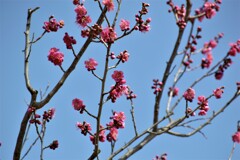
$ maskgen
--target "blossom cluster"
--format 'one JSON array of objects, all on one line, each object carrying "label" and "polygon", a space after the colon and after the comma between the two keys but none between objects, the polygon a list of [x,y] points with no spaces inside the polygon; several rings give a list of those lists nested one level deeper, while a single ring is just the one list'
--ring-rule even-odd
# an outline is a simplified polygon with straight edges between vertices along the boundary
[{"label": "blossom cluster", "polygon": [[[39,125],[43,123],[38,119],[41,118],[41,115],[37,114],[36,112],[36,108],[31,106],[29,106],[28,111],[28,113],[33,113],[34,117],[32,119],[31,118],[29,122],[32,124],[34,123],[35,124],[39,124]],[[44,118],[42,118],[43,120],[48,122],[54,117],[55,113],[55,108],[50,108],[49,110],[45,111],[44,112],[42,116]]]},{"label": "blossom cluster", "polygon": [[77,13],[76,18],[76,23],[78,24],[83,28],[85,28],[88,24],[89,23],[93,22],[92,21],[90,16],[88,14],[87,16],[87,11],[83,4],[77,4],[76,8],[75,9],[76,15]]},{"label": "blossom cluster", "polygon": [[96,70],[96,66],[98,65],[97,61],[92,58],[90,58],[90,59],[85,61],[84,64],[85,62],[85,68],[89,71],[91,71]]},{"label": "blossom cluster", "polygon": [[49,148],[53,150],[54,150],[59,147],[59,143],[58,140],[54,140],[50,145]]},{"label": "blossom cluster", "polygon": [[153,86],[150,88],[154,89],[154,92],[152,93],[156,94],[162,91],[162,87],[163,83],[158,80],[160,79],[153,79]]},{"label": "blossom cluster", "polygon": [[83,113],[86,106],[84,105],[82,100],[77,98],[76,98],[72,100],[72,105],[75,110],[80,111],[81,115]]},{"label": "blossom cluster", "polygon": [[133,28],[136,30],[138,30],[142,32],[148,32],[150,29],[150,25],[149,23],[151,22],[151,18],[149,18],[144,21],[142,18],[142,16],[147,14],[148,12],[147,6],[148,8],[150,5],[146,3],[142,3],[142,9],[138,12],[140,13],[135,15],[135,19],[137,23],[135,27]]},{"label": "blossom cluster", "polygon": [[54,64],[55,65],[61,66],[64,59],[64,54],[58,51],[60,50],[58,49],[54,47],[55,48],[51,48],[49,51],[48,58],[48,60]]},{"label": "blossom cluster", "polygon": [[58,29],[63,27],[64,26],[64,22],[65,21],[61,20],[58,22],[57,23],[56,19],[52,16],[50,17],[48,22],[44,22],[43,30],[44,28],[46,32],[57,32]]},{"label": "blossom cluster", "polygon": [[114,28],[110,27],[105,27],[107,28],[103,29],[100,35],[101,38],[104,42],[109,43],[114,43],[114,42],[117,37],[117,35]]},{"label": "blossom cluster", "polygon": [[73,36],[69,36],[68,33],[65,33],[65,35],[63,39],[64,43],[66,44],[66,48],[68,49],[72,49],[73,47],[71,46],[77,43]]},{"label": "blossom cluster", "polygon": [[106,6],[108,11],[113,11],[114,9],[114,4],[113,0],[103,0],[102,3]]}]

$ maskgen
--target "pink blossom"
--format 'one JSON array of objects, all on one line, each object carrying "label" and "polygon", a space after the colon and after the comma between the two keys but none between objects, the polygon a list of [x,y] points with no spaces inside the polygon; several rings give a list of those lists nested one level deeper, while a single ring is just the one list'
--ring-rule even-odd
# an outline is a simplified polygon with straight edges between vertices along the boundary
[{"label": "pink blossom", "polygon": [[206,55],[206,58],[203,58],[201,63],[201,67],[202,69],[205,68],[209,68],[212,63],[213,59],[213,57],[211,53],[212,52],[208,52]]},{"label": "pink blossom", "polygon": [[113,0],[103,0],[103,2],[102,3],[106,6],[108,11],[113,11],[114,9],[114,4]]},{"label": "pink blossom", "polygon": [[205,2],[204,7],[205,15],[207,19],[211,19],[216,13],[215,8],[216,8],[216,4],[212,2]]},{"label": "pink blossom", "polygon": [[218,88],[213,91],[214,96],[218,99],[220,99],[224,91],[223,90],[224,87],[220,87],[222,88]]},{"label": "pink blossom", "polygon": [[129,54],[126,50],[122,52],[121,51],[120,55],[117,56],[117,58],[121,60],[123,63],[127,61],[128,61],[129,57]]},{"label": "pink blossom", "polygon": [[116,71],[118,70],[114,71],[114,74],[113,72],[112,77],[115,81],[116,82],[121,82],[124,78],[124,73],[121,71]]},{"label": "pink blossom", "polygon": [[113,104],[116,100],[118,98],[124,94],[127,95],[128,93],[128,89],[126,85],[115,85],[117,86],[112,86],[111,92],[110,93],[110,97],[108,97],[112,100]]},{"label": "pink blossom", "polygon": [[107,43],[114,43],[114,42],[117,37],[117,35],[113,28],[109,27],[108,27],[104,29],[103,29],[100,35],[103,41]]},{"label": "pink blossom", "polygon": [[44,22],[43,30],[44,28],[46,32],[52,32],[50,31],[55,32],[58,30],[58,29],[63,27],[64,25],[64,21],[62,20],[59,22],[57,22],[55,18],[51,18],[48,22]]},{"label": "pink blossom", "polygon": [[120,27],[122,31],[126,31],[130,29],[130,22],[127,20],[122,19],[120,23]]},{"label": "pink blossom", "polygon": [[198,96],[198,104],[201,106],[208,106],[208,100],[204,97],[206,96]]},{"label": "pink blossom", "polygon": [[240,143],[240,131],[237,131],[232,137],[233,142],[236,143],[234,142],[239,143]]},{"label": "pink blossom", "polygon": [[80,111],[81,115],[82,114],[85,108],[85,104],[84,106],[83,101],[77,98],[76,98],[72,100],[72,106],[73,106],[75,110]]},{"label": "pink blossom", "polygon": [[90,60],[84,62],[85,64],[85,69],[86,67],[88,71],[91,71],[96,70],[96,66],[98,65],[97,61],[96,61],[92,58],[88,59]]},{"label": "pink blossom", "polygon": [[114,127],[110,129],[110,132],[107,136],[107,140],[110,142],[118,140],[117,139],[118,134],[118,130]]},{"label": "pink blossom", "polygon": [[72,45],[75,44],[76,44],[76,40],[72,37],[74,36],[69,36],[68,33],[65,33],[65,35],[63,39],[63,40],[66,45],[67,49],[72,49]]},{"label": "pink blossom", "polygon": [[[104,128],[101,124],[100,127],[99,140],[101,142],[105,142],[106,138],[106,137]],[[96,136],[95,138],[96,134],[95,133],[93,137],[91,134],[90,139],[92,142],[92,144],[95,144],[95,140]]]},{"label": "pink blossom", "polygon": [[76,20],[76,21],[81,27],[85,28],[88,24],[89,23],[93,22],[92,21],[90,17],[90,16],[85,15],[87,16],[81,16],[77,15]]},{"label": "pink blossom", "polygon": [[126,118],[124,112],[114,112],[112,117],[110,118],[113,119],[114,126],[118,129],[119,128],[124,128],[125,126],[125,122],[124,122]]},{"label": "pink blossom", "polygon": [[217,42],[214,40],[210,40],[209,44],[208,42],[209,47],[214,48],[217,46]]},{"label": "pink blossom", "polygon": [[[201,8],[202,9],[197,9],[195,10],[195,14],[198,15],[200,15],[204,13],[203,9]],[[198,18],[198,19],[201,23],[202,22],[204,18],[204,15],[200,16]]]},{"label": "pink blossom", "polygon": [[59,49],[55,48],[51,48],[49,51],[48,60],[53,63],[55,64],[53,65],[57,65],[61,66],[64,59],[64,57],[63,53],[59,52]]},{"label": "pink blossom", "polygon": [[86,136],[88,132],[90,132],[92,129],[90,124],[84,121],[83,124],[79,122],[77,122],[76,127],[80,129],[82,134]]},{"label": "pink blossom", "polygon": [[[51,108],[47,111],[44,111],[43,115],[43,119],[44,119],[48,122],[54,117],[55,113],[55,108]],[[40,117],[39,116],[39,118],[40,118]]]},{"label": "pink blossom", "polygon": [[206,115],[207,112],[204,110],[200,110],[198,114],[199,116],[203,116]]},{"label": "pink blossom", "polygon": [[239,40],[235,43],[231,43],[230,46],[231,46],[229,52],[228,50],[228,55],[232,56],[236,56],[236,53],[240,53],[240,40]]},{"label": "pink blossom", "polygon": [[162,91],[162,88],[161,88],[163,84],[162,82],[161,82],[157,79],[153,79],[153,86],[150,88],[154,89],[154,92],[152,93],[156,94]]},{"label": "pink blossom", "polygon": [[86,8],[82,5],[77,5],[76,9],[75,7],[75,12],[76,12],[78,16],[84,16],[88,13],[87,12]]},{"label": "pink blossom", "polygon": [[194,98],[195,94],[195,90],[191,88],[190,88],[186,90],[183,96],[184,97],[186,101],[188,101],[192,102],[192,101]]}]

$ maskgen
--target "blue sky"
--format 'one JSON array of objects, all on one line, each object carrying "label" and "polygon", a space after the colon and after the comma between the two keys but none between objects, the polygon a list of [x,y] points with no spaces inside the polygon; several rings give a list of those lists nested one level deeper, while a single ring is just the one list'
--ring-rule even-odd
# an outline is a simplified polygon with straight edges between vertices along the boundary
[{"label": "blue sky", "polygon": [[[45,89],[48,84],[52,88],[62,75],[62,71],[47,60],[48,50],[53,47],[59,48],[66,55],[62,68],[67,68],[70,64],[73,57],[72,53],[66,49],[62,39],[66,31],[77,39],[77,44],[73,47],[78,51],[85,40],[80,35],[80,29],[75,22],[74,6],[71,1],[51,0],[32,1],[28,0],[1,0],[0,5],[1,14],[0,37],[1,52],[0,105],[0,140],[2,144],[0,151],[0,160],[11,160],[20,124],[30,98],[24,83],[23,68],[24,31],[26,22],[27,8],[41,7],[32,17],[32,31],[36,36],[41,34],[43,22],[47,20],[50,15],[54,15],[58,21],[62,19],[66,22],[64,28],[55,33],[49,33],[32,48],[32,54],[30,58],[30,75],[31,83],[35,89]],[[112,50],[117,54],[125,49],[129,51],[130,55],[129,61],[119,66],[118,70],[124,71],[127,82],[138,96],[134,101],[137,125],[140,132],[151,125],[154,101],[154,96],[151,89],[152,79],[161,78],[164,71],[166,62],[172,50],[178,31],[173,15],[167,12],[168,8],[165,1],[147,0],[150,5],[148,17],[152,17],[151,32],[145,33],[135,32],[126,38],[114,43]],[[87,159],[93,149],[88,137],[84,137],[75,127],[76,122],[86,120],[92,123],[95,122],[85,115],[80,115],[72,109],[71,102],[73,98],[81,98],[92,113],[96,113],[101,83],[84,68],[84,61],[92,57],[100,63],[96,72],[101,76],[105,54],[104,47],[94,43],[87,50],[74,72],[67,80],[65,84],[46,107],[38,111],[39,114],[51,107],[56,107],[56,117],[48,124],[45,142],[46,145],[55,139],[59,139],[60,147],[54,151],[48,149],[45,154],[45,159],[71,160],[80,159]],[[189,138],[182,138],[165,135],[161,135],[139,152],[132,156],[129,160],[146,159],[152,159],[156,154],[168,153],[168,159],[189,160],[220,160],[228,158],[232,145],[231,136],[236,130],[236,123],[240,118],[239,97],[226,111],[214,120],[212,124],[203,129],[208,139],[204,139],[202,135],[197,134]],[[217,48],[213,50],[214,64],[228,52],[230,42],[236,42],[240,35],[240,24],[239,20],[240,10],[240,0],[223,0],[219,13],[211,20],[205,20],[201,23],[197,22],[196,26],[203,27],[202,38],[199,42],[198,48],[202,47],[204,42],[208,41],[221,32],[225,34]],[[236,89],[235,81],[240,81],[240,54],[233,58],[234,63],[226,72],[222,80],[217,81],[210,77],[195,88],[197,95],[209,95],[216,87],[225,86],[225,92],[222,99],[218,100],[213,99],[209,101],[211,112],[222,106]],[[111,110],[124,111],[127,117],[126,128],[119,131],[119,140],[116,149],[133,137],[133,131],[130,114],[130,103],[121,97],[115,104],[107,103],[104,109],[103,124],[107,123],[111,114]],[[140,1],[133,0],[131,1],[123,1],[122,10],[119,17],[130,20],[133,25],[135,15],[141,7]],[[188,73],[179,84],[180,95],[203,71]],[[86,0],[86,7],[93,20],[97,19],[99,12],[97,4]],[[110,152],[110,144],[106,142],[101,145],[102,151],[99,159],[106,159]],[[26,159],[38,159],[39,148],[37,144]],[[37,135],[32,127],[27,145],[27,147]],[[237,144],[233,160],[240,159],[240,145]],[[192,0],[194,4],[193,8],[200,7],[202,1]],[[167,97],[165,92],[162,103],[163,107],[167,102]],[[113,84],[113,80],[109,77],[107,83],[109,87]],[[175,116],[181,115],[183,110],[179,107]],[[195,58],[196,63],[201,60],[202,54]],[[180,50],[181,51],[186,43],[186,36]],[[182,1],[178,0],[176,3],[180,5]],[[167,88],[173,81],[169,81]],[[197,104],[196,99],[192,105]],[[118,28],[118,36],[121,33]],[[108,13],[111,18],[112,13]]]}]

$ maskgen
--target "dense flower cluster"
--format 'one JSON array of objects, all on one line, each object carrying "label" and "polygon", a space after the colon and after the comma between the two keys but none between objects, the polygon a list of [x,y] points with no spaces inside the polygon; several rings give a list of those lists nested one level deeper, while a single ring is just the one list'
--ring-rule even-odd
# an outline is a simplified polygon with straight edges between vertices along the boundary
[{"label": "dense flower cluster", "polygon": [[113,11],[114,9],[114,4],[113,0],[103,0],[102,3],[106,6],[108,11]]},{"label": "dense flower cluster", "polygon": [[53,150],[54,150],[59,147],[59,143],[58,140],[54,140],[50,145],[49,148]]},{"label": "dense flower cluster", "polygon": [[[106,139],[105,130],[104,128],[101,124],[100,127],[99,140],[101,142],[105,142]],[[93,137],[91,134],[90,139],[91,143],[92,141],[92,144],[95,144],[95,137],[96,133]]]},{"label": "dense flower cluster", "polygon": [[86,106],[83,104],[83,101],[77,98],[76,98],[72,100],[72,105],[75,110],[80,111],[81,115],[82,114]]},{"label": "dense flower cluster", "polygon": [[90,124],[84,121],[83,123],[77,122],[76,126],[78,126],[76,127],[80,129],[82,134],[86,136],[88,132],[90,132],[92,129]]},{"label": "dense flower cluster", "polygon": [[54,64],[55,65],[61,66],[64,59],[64,54],[58,51],[60,50],[56,48],[52,48],[49,50],[48,59],[48,60]]},{"label": "dense flower cluster", "polygon": [[122,19],[119,25],[121,30],[124,31],[126,31],[130,29],[130,22],[127,20]]},{"label": "dense flower cluster", "polygon": [[87,15],[87,11],[83,4],[79,4],[81,5],[77,5],[77,7],[75,9],[76,15],[77,13],[76,18],[76,23],[80,25],[81,27],[85,28],[88,24],[89,23],[93,22],[92,21],[89,15]]},{"label": "dense flower cluster", "polygon": [[120,53],[117,57],[117,59],[120,59],[123,63],[127,61],[128,61],[129,57],[129,52],[128,54],[127,50],[124,50],[124,51]]},{"label": "dense flower cluster", "polygon": [[102,40],[107,43],[114,43],[114,42],[117,37],[117,35],[114,29],[115,28],[108,27],[104,29],[103,29],[100,35]]},{"label": "dense flower cluster", "polygon": [[139,12],[139,16],[138,14],[135,15],[135,19],[137,23],[135,27],[133,28],[136,30],[138,30],[142,32],[148,32],[150,30],[150,26],[149,23],[151,22],[151,18],[148,18],[145,22],[142,18],[142,15],[146,15],[148,12],[147,6],[148,8],[150,5],[146,3],[142,3],[142,8]]},{"label": "dense flower cluster", "polygon": [[216,12],[219,11],[220,7],[219,4],[221,4],[221,0],[216,0],[218,1],[212,2],[206,1],[203,6],[199,9],[195,10],[195,14],[199,16],[198,19],[201,23],[204,18],[205,16],[207,19],[211,19],[214,15],[215,17]]},{"label": "dense flower cluster", "polygon": [[188,88],[184,93],[183,97],[184,97],[186,101],[192,102],[193,98],[194,100],[195,94],[195,90],[191,88]]},{"label": "dense flower cluster", "polygon": [[66,45],[67,49],[72,49],[73,48],[72,45],[76,44],[76,41],[73,36],[69,36],[68,33],[65,33],[65,35],[63,39],[63,40]]},{"label": "dense flower cluster", "polygon": [[85,68],[89,71],[91,71],[96,70],[96,66],[98,65],[97,61],[96,61],[92,58],[91,58],[83,63],[85,63]]},{"label": "dense flower cluster", "polygon": [[218,88],[213,91],[213,93],[216,98],[216,99],[220,99],[224,91],[223,92],[224,87],[220,87],[222,88]]},{"label": "dense flower cluster", "polygon": [[156,94],[162,91],[162,85],[164,84],[157,79],[153,79],[153,86],[150,88],[154,89],[154,92],[152,93]]},{"label": "dense flower cluster", "polygon": [[199,96],[198,99],[198,105],[200,106],[199,110],[200,108],[200,112],[197,114],[201,116],[206,115],[207,111],[209,110],[208,101],[205,97],[206,96]]},{"label": "dense flower cluster", "polygon": [[44,22],[43,30],[44,28],[46,32],[57,32],[58,29],[63,27],[64,25],[64,21],[62,20],[61,19],[58,23],[55,18],[54,19],[52,15],[51,17],[50,17],[48,22]]}]

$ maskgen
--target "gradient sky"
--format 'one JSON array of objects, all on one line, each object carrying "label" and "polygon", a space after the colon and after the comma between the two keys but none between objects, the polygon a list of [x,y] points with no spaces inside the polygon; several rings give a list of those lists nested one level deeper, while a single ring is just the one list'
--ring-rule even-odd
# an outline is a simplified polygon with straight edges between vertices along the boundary
[{"label": "gradient sky", "polygon": [[[47,60],[48,50],[53,47],[59,48],[65,55],[63,68],[67,68],[70,64],[73,57],[72,53],[66,49],[62,39],[65,32],[75,37],[78,43],[73,47],[78,51],[85,40],[80,35],[80,29],[75,22],[74,6],[71,1],[57,0],[1,0],[0,5],[1,14],[0,37],[1,54],[0,103],[0,141],[2,145],[0,149],[0,160],[11,160],[20,124],[30,98],[24,82],[23,69],[24,32],[26,22],[27,8],[41,7],[32,17],[32,30],[36,37],[43,32],[42,25],[50,15],[54,15],[58,21],[62,19],[66,22],[64,28],[55,33],[47,33],[32,49],[30,60],[30,75],[31,83],[35,89],[44,90],[49,83],[52,88],[62,75],[62,71]],[[162,80],[162,75],[165,69],[165,65],[174,45],[178,30],[173,15],[168,13],[168,7],[164,1],[148,0],[150,4],[149,13],[146,17],[152,17],[150,33],[135,32],[126,38],[114,43],[112,49],[116,54],[126,49],[130,54],[129,61],[119,66],[118,70],[124,71],[127,83],[138,96],[134,101],[137,125],[139,133],[151,125],[154,100],[154,96],[151,89],[152,79],[158,78]],[[104,47],[94,43],[87,50],[74,72],[67,80],[64,85],[51,101],[42,109],[38,111],[39,114],[51,107],[56,107],[56,116],[47,126],[45,146],[55,139],[59,139],[60,147],[54,151],[45,150],[45,160],[84,160],[91,154],[93,147],[88,138],[83,136],[75,126],[76,122],[85,120],[94,123],[86,114],[81,115],[74,111],[71,105],[72,99],[77,97],[83,100],[90,112],[96,113],[99,96],[100,84],[84,67],[84,61],[92,57],[98,61],[99,65],[96,73],[101,75],[105,53]],[[189,138],[182,138],[165,135],[161,135],[129,159],[134,160],[150,160],[157,154],[168,153],[168,160],[223,160],[228,158],[233,144],[231,138],[232,134],[236,132],[236,125],[240,117],[240,100],[239,98],[208,126],[203,129],[207,139],[200,134],[196,134]],[[214,64],[228,52],[230,42],[236,42],[240,37],[240,23],[239,19],[240,11],[240,0],[224,0],[219,12],[212,20],[205,20],[201,23],[197,21],[196,26],[201,26],[203,30],[202,34],[203,38],[199,40],[198,49],[220,32],[224,32],[224,37],[213,51]],[[222,80],[217,82],[212,76],[205,80],[195,88],[197,95],[209,95],[216,87],[225,86],[225,91],[222,99],[218,100],[212,98],[209,103],[211,109],[208,114],[222,106],[231,96],[236,88],[235,82],[240,81],[240,54],[233,58],[233,65],[226,72]],[[123,97],[114,104],[108,102],[104,108],[103,124],[107,123],[111,114],[111,110],[124,111],[127,117],[126,128],[119,131],[119,141],[116,146],[116,150],[134,136],[130,113],[130,103]],[[123,0],[119,22],[121,18],[130,20],[133,25],[135,15],[141,7],[141,1],[133,0]],[[180,96],[192,82],[204,71],[188,72],[179,84]],[[86,0],[85,6],[94,23],[100,13],[97,4],[90,0]],[[101,143],[102,151],[99,159],[106,159],[110,152],[110,143]],[[25,160],[39,159],[39,145],[36,145]],[[32,127],[25,150],[37,135]],[[240,160],[240,145],[237,145],[232,160]],[[180,106],[185,104],[180,103],[175,117],[180,116],[185,110]],[[202,5],[202,0],[192,0],[194,4],[193,9]],[[194,66],[198,65],[203,56],[200,54],[195,57]],[[161,103],[164,107],[167,102],[167,95],[165,92]],[[114,82],[110,77],[111,71],[106,86],[111,86]],[[178,51],[183,50],[186,40],[186,35],[182,44]],[[181,0],[177,0],[176,4],[181,4]],[[196,99],[191,105],[197,105]],[[110,19],[114,13],[109,13]],[[173,82],[168,82],[166,88]],[[179,128],[178,131],[187,131]],[[174,65],[179,63],[175,60]],[[118,36],[120,32],[118,27]],[[163,116],[163,108],[161,111]]]}]

